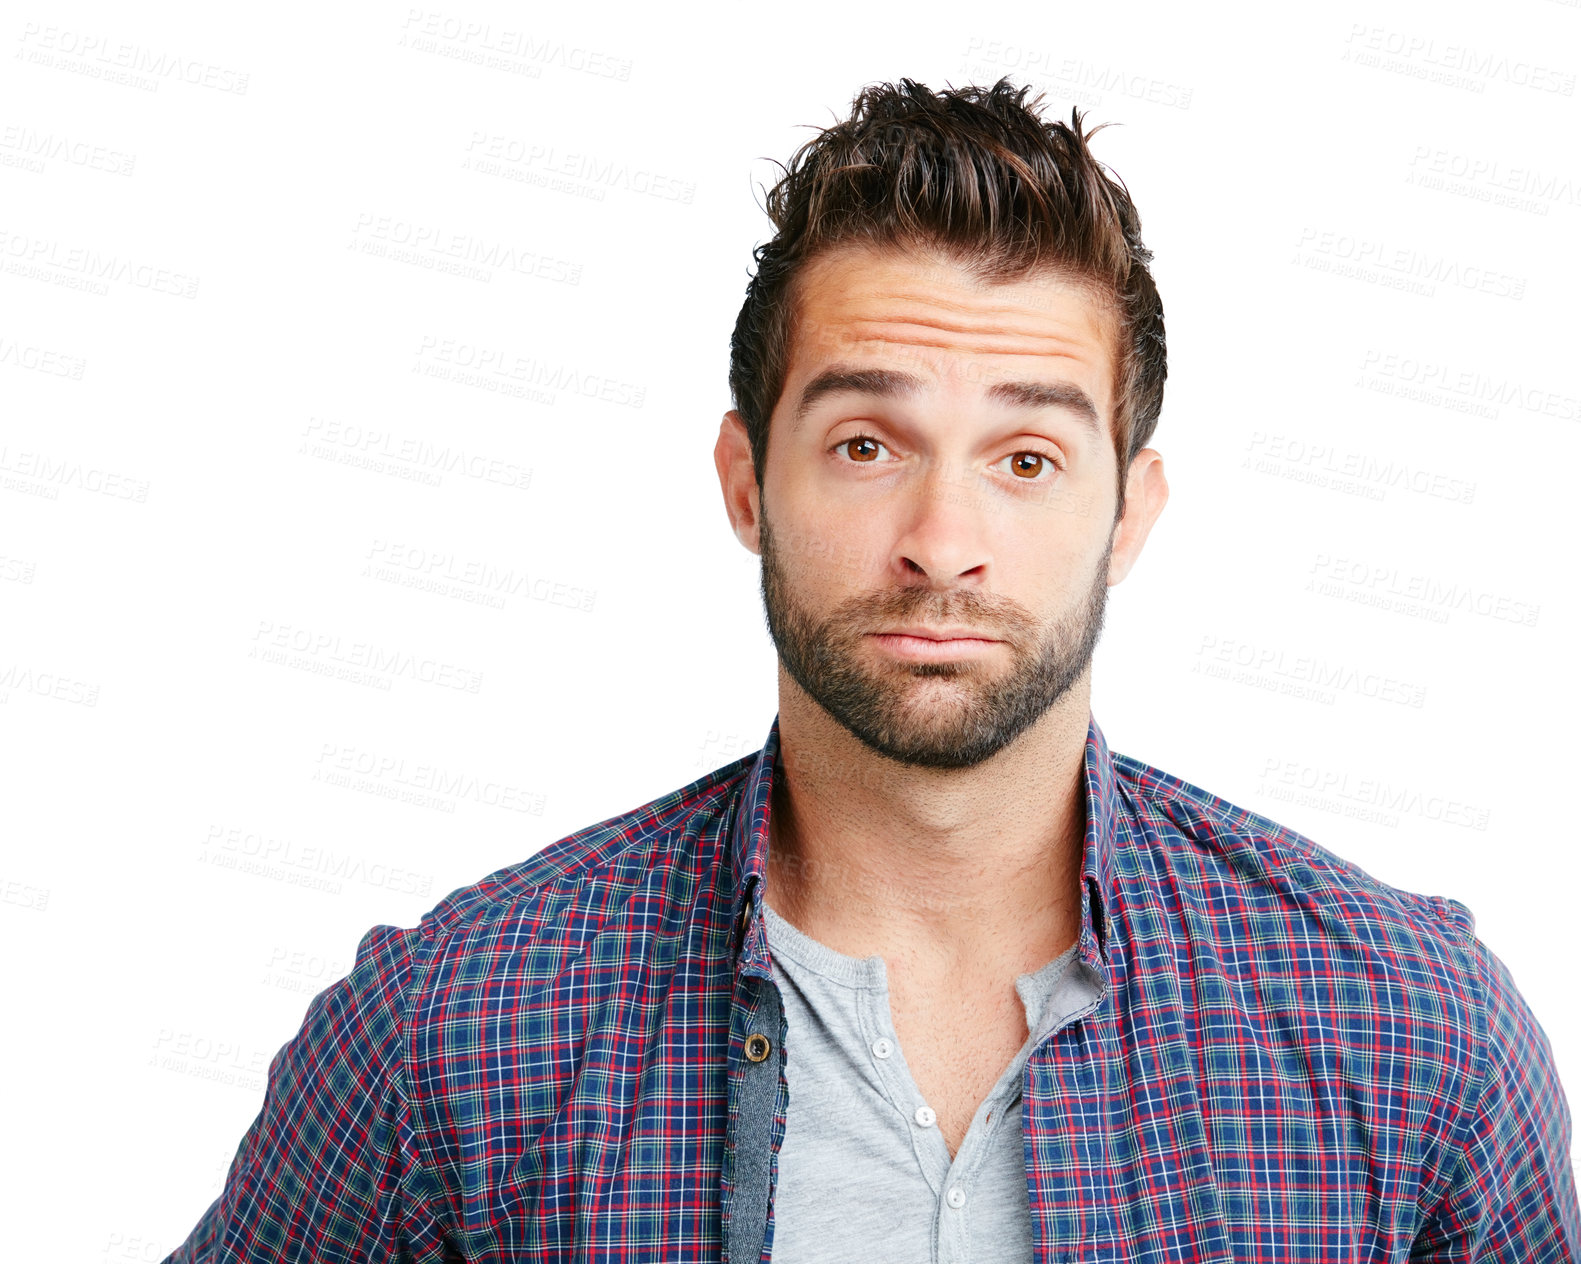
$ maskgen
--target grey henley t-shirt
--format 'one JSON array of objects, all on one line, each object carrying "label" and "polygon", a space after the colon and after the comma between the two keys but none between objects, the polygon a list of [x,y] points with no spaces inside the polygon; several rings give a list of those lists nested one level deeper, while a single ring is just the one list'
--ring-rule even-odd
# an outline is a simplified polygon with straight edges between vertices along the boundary
[{"label": "grey henley t-shirt", "polygon": [[772,1255],[776,1264],[1032,1264],[1032,1234],[1021,1122],[1022,1072],[1037,1037],[1095,1000],[1097,993],[1085,971],[1070,969],[1077,947],[1016,981],[1031,1034],[981,1104],[954,1159],[905,1063],[892,1022],[885,964],[880,955],[859,959],[836,952],[801,932],[765,904],[769,948],[786,1015],[786,1070],[789,1104],[775,1187]]}]

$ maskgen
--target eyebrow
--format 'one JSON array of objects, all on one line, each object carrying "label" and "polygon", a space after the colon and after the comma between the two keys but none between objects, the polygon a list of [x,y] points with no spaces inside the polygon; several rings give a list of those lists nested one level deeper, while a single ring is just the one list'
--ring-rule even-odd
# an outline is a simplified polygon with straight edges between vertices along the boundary
[{"label": "eyebrow", "polygon": [[[797,428],[820,400],[833,394],[848,393],[888,398],[912,396],[924,388],[923,378],[900,370],[853,368],[835,365],[815,376],[802,390],[792,417],[792,428]],[[1098,412],[1090,397],[1080,387],[1068,382],[997,382],[985,392],[988,399],[1022,408],[1059,408],[1072,414],[1097,438],[1103,438]]]}]

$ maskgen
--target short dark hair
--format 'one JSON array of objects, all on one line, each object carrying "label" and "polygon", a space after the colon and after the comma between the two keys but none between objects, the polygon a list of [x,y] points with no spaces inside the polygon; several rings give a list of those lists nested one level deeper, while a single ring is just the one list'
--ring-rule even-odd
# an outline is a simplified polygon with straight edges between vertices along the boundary
[{"label": "short dark hair", "polygon": [[1070,125],[1044,122],[1038,110],[1042,100],[1003,77],[991,87],[946,88],[939,93],[904,77],[896,84],[869,85],[857,94],[849,118],[822,130],[796,152],[765,200],[776,235],[753,251],[756,266],[732,334],[729,381],[733,404],[745,423],[760,489],[768,445],[769,418],[785,386],[796,305],[796,280],[813,256],[841,244],[940,249],[984,283],[1012,281],[1041,268],[1061,272],[1088,286],[1108,307],[1117,335],[1114,399],[1120,512],[1129,462],[1152,436],[1161,408],[1167,367],[1162,304],[1147,265],[1153,257],[1140,238],[1140,219],[1124,184],[1091,156],[1087,140],[1105,124],[1083,133],[1081,113],[1073,108]]}]

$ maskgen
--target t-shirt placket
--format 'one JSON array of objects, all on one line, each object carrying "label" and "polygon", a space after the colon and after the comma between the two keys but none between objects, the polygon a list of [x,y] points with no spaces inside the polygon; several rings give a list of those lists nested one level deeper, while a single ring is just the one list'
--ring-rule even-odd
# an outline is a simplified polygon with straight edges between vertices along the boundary
[{"label": "t-shirt placket", "polygon": [[964,1264],[971,1259],[969,1225],[975,1182],[996,1135],[1020,1097],[1021,1072],[1028,1049],[1024,1046],[981,1103],[953,1160],[938,1124],[935,1110],[925,1101],[905,1061],[893,1024],[886,979],[881,986],[862,992],[859,1002],[859,1021],[883,1092],[897,1111],[911,1121],[911,1134],[918,1165],[935,1196],[934,1257],[937,1264]]}]

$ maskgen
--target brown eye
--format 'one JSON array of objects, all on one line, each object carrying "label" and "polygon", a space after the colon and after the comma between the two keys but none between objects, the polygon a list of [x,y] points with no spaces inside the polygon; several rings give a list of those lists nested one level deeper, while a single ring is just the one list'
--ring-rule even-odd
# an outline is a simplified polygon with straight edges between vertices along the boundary
[{"label": "brown eye", "polygon": [[1035,478],[1048,463],[1047,459],[1040,454],[1033,452],[1023,452],[1015,454],[1012,458],[1012,468],[1017,475],[1028,478]]},{"label": "brown eye", "polygon": [[867,436],[858,436],[846,441],[841,445],[854,460],[865,462],[874,460],[881,445],[875,440]]}]

